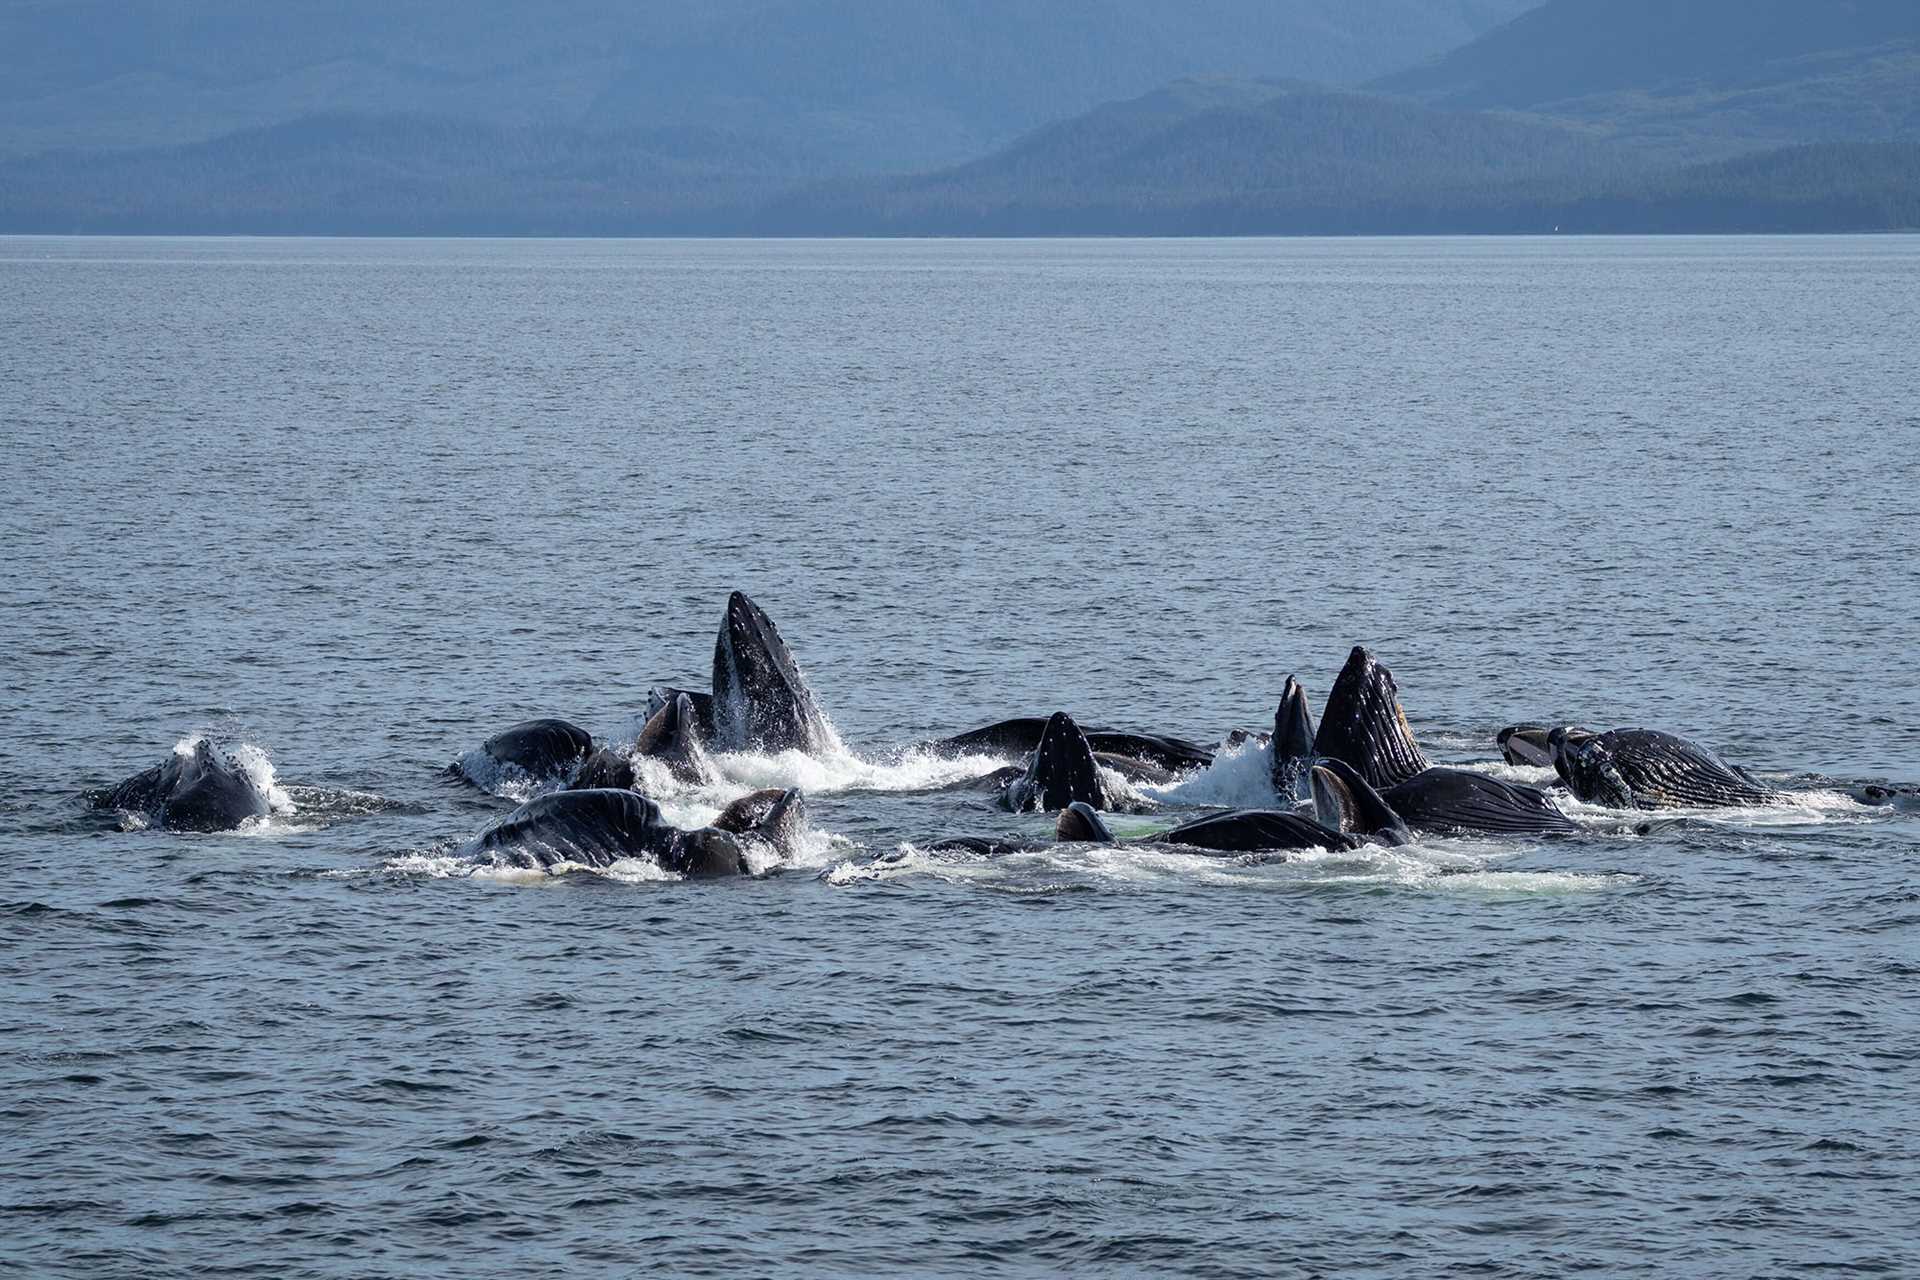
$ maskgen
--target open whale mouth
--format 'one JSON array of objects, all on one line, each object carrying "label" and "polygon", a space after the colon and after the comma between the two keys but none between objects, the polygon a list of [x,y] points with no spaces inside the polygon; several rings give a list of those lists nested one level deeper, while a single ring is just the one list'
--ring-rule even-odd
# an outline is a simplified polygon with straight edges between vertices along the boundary
[{"label": "open whale mouth", "polygon": [[730,597],[714,653],[712,687],[716,736],[722,749],[795,750],[817,754],[832,747],[832,735],[792,655],[769,616],[744,594],[736,591]]},{"label": "open whale mouth", "polygon": [[1311,769],[1311,785],[1316,821],[1335,832],[1359,835],[1383,844],[1394,845],[1409,843],[1412,837],[1406,823],[1387,801],[1349,764],[1336,758],[1322,761]]},{"label": "open whale mouth", "polygon": [[1016,784],[1020,809],[1062,810],[1079,801],[1098,808],[1103,806],[1105,798],[1092,748],[1085,735],[1066,712],[1056,712],[1048,720],[1026,776]]},{"label": "open whale mouth", "polygon": [[1311,769],[1311,787],[1315,816],[1322,825],[1339,832],[1352,833],[1358,828],[1358,809],[1353,793],[1338,775],[1323,765]]},{"label": "open whale mouth", "polygon": [[1311,712],[1304,690],[1296,677],[1290,675],[1286,681],[1276,714],[1271,742],[1271,777],[1276,793],[1283,797],[1298,797],[1314,753],[1315,729]]},{"label": "open whale mouth", "polygon": [[1344,761],[1374,788],[1389,788],[1431,767],[1431,763],[1417,743],[1398,698],[1397,685],[1390,670],[1363,647],[1354,647],[1328,698],[1314,743],[1314,756]]},{"label": "open whale mouth", "polygon": [[1551,767],[1553,763],[1553,749],[1550,739],[1552,730],[1540,725],[1514,725],[1502,729],[1497,736],[1496,742],[1507,764],[1537,767]]}]

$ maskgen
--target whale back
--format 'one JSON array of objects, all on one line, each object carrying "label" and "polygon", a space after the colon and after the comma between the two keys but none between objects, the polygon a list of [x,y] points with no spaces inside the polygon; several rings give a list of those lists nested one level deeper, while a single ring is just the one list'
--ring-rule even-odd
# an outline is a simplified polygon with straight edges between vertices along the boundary
[{"label": "whale back", "polygon": [[1176,774],[1210,766],[1214,758],[1213,752],[1190,740],[1171,735],[1142,733],[1116,730],[1088,730],[1085,735],[1096,754],[1120,757],[1141,762]]},{"label": "whale back", "polygon": [[1529,834],[1569,834],[1579,829],[1541,789],[1510,783],[1478,772],[1436,767],[1385,791],[1381,797],[1412,829],[1444,833]]},{"label": "whale back", "polygon": [[509,865],[545,869],[567,862],[600,869],[626,858],[652,859],[664,866],[673,850],[675,830],[666,823],[654,801],[632,790],[595,789],[552,793],[527,802],[483,832],[476,841],[476,851]]},{"label": "whale back", "polygon": [[[1189,740],[1171,735],[1116,730],[1096,729],[1083,731],[1095,753],[1140,761],[1175,774],[1209,766],[1215,753]],[[1015,717],[925,744],[925,750],[944,756],[987,755],[1024,756],[1036,749],[1049,721],[1045,717]]]},{"label": "whale back", "polygon": [[1432,766],[1416,741],[1399,700],[1397,686],[1391,672],[1364,647],[1355,647],[1330,692],[1314,742],[1314,756],[1346,762],[1375,789],[1391,787]]},{"label": "whale back", "polygon": [[560,777],[570,773],[593,752],[592,737],[583,729],[558,718],[542,718],[519,723],[487,739],[482,748],[483,752],[497,763],[514,766],[534,778]]},{"label": "whale back", "polygon": [[625,753],[607,748],[595,750],[580,766],[569,784],[568,790],[631,789],[639,784],[631,757]]},{"label": "whale back", "polygon": [[775,752],[793,750],[818,755],[834,747],[833,735],[791,653],[771,619],[743,593],[732,593],[715,646],[712,681],[713,715],[716,743],[724,749]]}]

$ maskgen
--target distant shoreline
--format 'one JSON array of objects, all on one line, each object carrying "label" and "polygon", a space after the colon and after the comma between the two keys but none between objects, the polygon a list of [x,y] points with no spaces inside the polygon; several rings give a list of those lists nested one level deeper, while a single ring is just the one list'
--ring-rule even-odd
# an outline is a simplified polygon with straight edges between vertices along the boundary
[{"label": "distant shoreline", "polygon": [[1814,230],[1634,231],[1630,230],[1474,232],[1338,232],[1178,234],[1086,233],[946,235],[931,234],[793,234],[644,233],[624,234],[554,233],[329,232],[325,231],[21,231],[0,229],[0,240],[133,240],[446,242],[613,243],[673,242],[692,243],[959,243],[1185,242],[1463,240],[1620,240],[1890,238],[1920,235],[1920,226],[1867,229]]}]

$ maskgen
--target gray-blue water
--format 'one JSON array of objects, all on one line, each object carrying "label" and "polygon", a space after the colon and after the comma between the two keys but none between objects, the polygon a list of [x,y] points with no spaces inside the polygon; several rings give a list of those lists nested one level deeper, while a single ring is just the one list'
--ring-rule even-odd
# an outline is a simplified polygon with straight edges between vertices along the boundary
[{"label": "gray-blue water", "polygon": [[[0,1269],[38,1275],[1054,1274],[1748,1276],[1920,1272],[1920,819],[1835,794],[1862,779],[1920,780],[1920,239],[897,244],[0,240],[0,782]],[[1180,854],[1071,848],[978,862],[925,853],[930,836],[1048,829],[947,786],[969,771],[891,750],[1006,715],[1052,712],[1206,739],[1266,722],[1290,671],[1319,699],[1354,642],[1393,666],[1415,728],[1436,756],[1486,762],[1501,724],[1534,717],[1681,730],[1803,793],[1794,807],[1690,816],[1642,835],[1596,811],[1572,840],[1452,840],[1252,868]],[[726,593],[742,588],[777,618],[852,755],[728,759],[728,786],[661,797],[688,823],[756,783],[804,785],[814,830],[792,865],[736,883],[471,874],[460,847],[511,803],[447,783],[439,767],[518,718],[558,713],[611,738],[631,729],[651,684],[703,682]],[[206,730],[268,753],[286,804],[263,827],[207,837],[117,827],[78,800]],[[1258,774],[1243,757],[1182,788],[1175,802],[1241,802]],[[1192,811],[1179,803],[1122,825],[1140,833]]]}]

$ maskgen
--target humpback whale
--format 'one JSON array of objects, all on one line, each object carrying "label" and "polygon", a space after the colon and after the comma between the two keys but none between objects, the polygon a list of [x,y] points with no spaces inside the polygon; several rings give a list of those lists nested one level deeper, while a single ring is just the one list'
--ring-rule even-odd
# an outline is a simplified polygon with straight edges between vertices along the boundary
[{"label": "humpback whale", "polygon": [[[1214,753],[1196,743],[1170,735],[1101,729],[1082,731],[1096,755],[1117,757],[1142,762],[1174,774],[1207,767],[1213,762]],[[1037,749],[1049,720],[1043,717],[1018,717],[925,744],[922,749],[942,756],[989,755],[1024,757]]]},{"label": "humpback whale", "polygon": [[1743,770],[1729,764],[1703,746],[1674,735],[1646,729],[1623,729],[1597,734],[1562,727],[1551,733],[1554,766],[1575,796],[1584,801],[1615,808],[1650,810],[1673,808],[1741,807],[1782,803],[1787,795],[1755,780]]},{"label": "humpback whale", "polygon": [[1551,729],[1547,726],[1532,724],[1521,724],[1505,727],[1498,732],[1496,742],[1507,764],[1540,767],[1551,767],[1553,763],[1553,750],[1549,740]]},{"label": "humpback whale", "polygon": [[[480,750],[494,765],[511,766],[537,781],[569,777],[593,752],[592,738],[586,731],[564,720],[545,718],[519,723],[487,739]],[[450,772],[484,788],[489,780],[474,775],[464,759],[449,766]]]},{"label": "humpback whale", "polygon": [[88,796],[94,807],[144,814],[157,826],[173,830],[209,832],[231,830],[249,818],[264,817],[269,811],[270,801],[248,772],[229,756],[217,752],[210,741],[202,737],[184,750],[177,749],[166,762],[126,779],[110,789]]},{"label": "humpback whale", "polygon": [[709,691],[688,690],[672,687],[656,687],[649,691],[645,720],[650,720],[669,704],[679,697],[685,696],[693,708],[695,724],[702,742],[712,742],[718,733],[714,721],[714,705],[713,694]]},{"label": "humpback whale", "polygon": [[1397,846],[1412,843],[1413,835],[1405,821],[1353,767],[1342,760],[1329,758],[1312,767],[1310,782],[1317,820],[1331,829],[1356,834],[1384,845]]},{"label": "humpback whale", "polygon": [[699,719],[692,700],[686,693],[678,693],[650,717],[639,733],[633,748],[635,753],[662,761],[677,780],[696,785],[712,783],[720,774],[703,748]]},{"label": "humpback whale", "polygon": [[604,746],[596,750],[578,767],[566,790],[631,789],[637,786],[638,778],[630,755]]},{"label": "humpback whale", "polygon": [[730,597],[714,650],[712,684],[713,741],[723,750],[794,751],[818,755],[838,745],[830,728],[774,622],[748,596],[736,591]]},{"label": "humpback whale", "polygon": [[1026,770],[1008,779],[1001,799],[1014,812],[1048,811],[1062,809],[1077,801],[1108,811],[1125,806],[1125,798],[1113,791],[1101,774],[1101,766],[1087,738],[1066,712],[1057,712],[1048,720]]},{"label": "humpback whale", "polygon": [[1295,677],[1291,675],[1286,680],[1281,700],[1276,711],[1273,731],[1269,741],[1271,756],[1270,776],[1276,794],[1283,799],[1305,798],[1315,744],[1315,727],[1303,688]]},{"label": "humpback whale", "polygon": [[[1192,851],[1222,854],[1268,853],[1314,849],[1348,851],[1367,843],[1362,837],[1333,830],[1314,820],[1292,813],[1268,810],[1240,810],[1207,815],[1156,834],[1123,840],[1113,834],[1093,805],[1078,800],[1058,813],[1055,831],[1057,842],[1151,846],[1175,846]],[[1055,842],[1011,833],[1000,837],[949,837],[922,846],[930,851],[966,853],[979,857],[995,857],[1052,847]]]},{"label": "humpback whale", "polygon": [[1392,787],[1432,766],[1416,741],[1400,704],[1393,674],[1364,647],[1355,647],[1330,692],[1314,742],[1313,756],[1346,762],[1375,788]]},{"label": "humpback whale", "polygon": [[596,789],[557,792],[529,801],[476,837],[474,851],[498,864],[541,870],[568,863],[601,869],[623,859],[644,859],[690,879],[750,874],[744,840],[761,839],[784,852],[803,821],[798,792],[755,793],[728,807],[710,827],[689,831],[668,824],[654,801],[632,790]]},{"label": "humpback whale", "polygon": [[1353,767],[1341,760],[1327,760],[1316,766],[1313,778],[1315,809],[1321,821],[1337,829],[1371,835],[1385,843],[1405,843],[1413,830],[1445,834],[1569,834],[1580,830],[1540,789],[1513,784],[1474,771],[1434,767],[1383,791],[1373,788]]},{"label": "humpback whale", "polygon": [[1313,849],[1344,852],[1360,847],[1365,841],[1297,814],[1270,810],[1238,810],[1204,816],[1160,833],[1124,842],[1116,839],[1094,808],[1078,801],[1062,811],[1055,826],[1059,840],[1089,843],[1120,843],[1168,845],[1220,853],[1250,853]]},{"label": "humpback whale", "polygon": [[796,789],[771,788],[754,792],[731,802],[711,824],[715,829],[739,836],[758,840],[784,854],[791,852],[804,827],[806,813],[802,793]]}]

